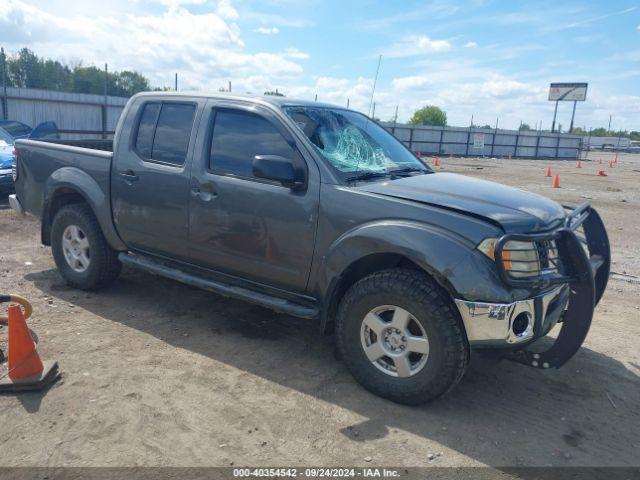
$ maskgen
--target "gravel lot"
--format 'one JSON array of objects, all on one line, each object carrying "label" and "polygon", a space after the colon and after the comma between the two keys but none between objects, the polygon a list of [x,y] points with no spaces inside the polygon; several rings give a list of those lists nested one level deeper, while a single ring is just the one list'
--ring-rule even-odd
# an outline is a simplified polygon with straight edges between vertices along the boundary
[{"label": "gravel lot", "polygon": [[[506,466],[640,466],[640,359],[639,284],[612,278],[583,349],[562,370],[540,371],[504,361],[497,362],[476,356],[460,386],[443,399],[418,408],[400,406],[373,396],[358,386],[334,355],[331,338],[319,336],[315,324],[221,297],[141,272],[126,269],[117,283],[106,290],[90,294],[67,288],[57,273],[48,248],[40,246],[38,221],[16,216],[3,196],[0,200],[0,291],[21,294],[33,301],[35,311],[29,325],[39,334],[42,357],[59,361],[64,380],[46,392],[0,396],[0,466],[178,466],[281,465]],[[571,162],[470,159],[442,159],[443,169],[506,183],[565,202],[591,201],[599,210],[609,230],[613,253],[613,272],[640,277],[640,155],[622,155],[613,170],[605,164],[613,155],[591,152],[580,170]],[[543,172],[548,165],[560,175],[561,189],[553,189]],[[5,348],[6,329],[0,327],[0,344]],[[595,175],[599,169],[608,171],[607,178]]]}]

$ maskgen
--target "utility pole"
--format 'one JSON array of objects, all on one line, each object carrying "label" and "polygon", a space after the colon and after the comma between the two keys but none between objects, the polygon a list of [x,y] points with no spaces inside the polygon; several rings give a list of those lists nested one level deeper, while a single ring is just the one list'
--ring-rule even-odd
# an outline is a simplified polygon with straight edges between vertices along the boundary
[{"label": "utility pole", "polygon": [[399,107],[397,104],[395,108],[394,121],[394,128],[397,122],[398,116],[398,111]]},{"label": "utility pole", "polygon": [[106,129],[107,131],[107,106],[108,84],[108,65],[109,64],[105,63],[104,68],[104,87],[103,91],[104,95],[104,103],[102,107],[102,138],[105,139],[107,138]]},{"label": "utility pole", "polygon": [[178,89],[178,74],[176,71],[174,81],[174,89],[177,93]]},{"label": "utility pole", "polygon": [[607,133],[611,131],[611,127],[612,115],[610,115],[609,118]]},{"label": "utility pole", "polygon": [[350,99],[348,97],[347,99],[347,103],[346,107],[349,108],[350,103]]},{"label": "utility pole", "polygon": [[473,126],[473,121],[474,117],[472,113],[471,117],[470,126],[471,129]]},{"label": "utility pole", "polygon": [[2,79],[2,89],[3,93],[2,100],[3,120],[7,120],[8,118],[7,108],[8,104],[7,93],[7,89],[6,66],[6,59],[5,55],[4,48],[0,48],[0,61],[2,65],[2,73],[1,71]]},{"label": "utility pole", "polygon": [[371,115],[371,113],[373,102],[375,90],[379,72],[382,56],[380,53],[375,75],[373,87],[372,89],[370,102],[368,114]]},{"label": "utility pole", "polygon": [[231,94],[232,89],[232,85],[230,80],[228,83],[228,90]]},{"label": "utility pole", "polygon": [[551,133],[554,133],[555,131],[555,127],[557,114],[558,104],[558,102],[560,101],[556,100],[555,104],[553,120],[552,124]]},{"label": "utility pole", "polygon": [[318,96],[316,92],[314,101],[317,102]]}]

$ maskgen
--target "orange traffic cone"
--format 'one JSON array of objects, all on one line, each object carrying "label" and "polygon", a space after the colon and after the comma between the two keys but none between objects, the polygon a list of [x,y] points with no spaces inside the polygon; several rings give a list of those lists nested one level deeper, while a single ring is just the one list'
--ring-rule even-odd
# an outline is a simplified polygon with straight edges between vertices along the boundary
[{"label": "orange traffic cone", "polygon": [[508,156],[508,160],[512,160],[512,154],[509,154]]},{"label": "orange traffic cone", "polygon": [[435,158],[434,165],[435,167],[439,167],[440,163],[439,161],[439,157],[437,155]]},{"label": "orange traffic cone", "polygon": [[559,178],[559,174],[555,174],[553,181],[553,188],[560,188]]},{"label": "orange traffic cone", "polygon": [[609,162],[609,168],[613,168],[613,162],[611,159]]},{"label": "orange traffic cone", "polygon": [[598,173],[598,176],[607,176],[607,175],[604,170],[600,170]]},{"label": "orange traffic cone", "polygon": [[581,161],[578,160],[576,163],[576,168],[581,168]]},{"label": "orange traffic cone", "polygon": [[417,156],[420,160],[421,158],[421,151],[418,151],[417,154]]},{"label": "orange traffic cone", "polygon": [[617,152],[615,156],[614,163],[616,163],[617,165],[618,161],[618,154]]},{"label": "orange traffic cone", "polygon": [[598,161],[599,164],[602,164],[602,160],[601,157]]},{"label": "orange traffic cone", "polygon": [[57,362],[49,362],[43,363],[37,351],[35,343],[28,328],[21,309],[18,305],[9,305],[8,310],[8,373],[0,377],[0,392],[39,389],[59,378]]},{"label": "orange traffic cone", "polygon": [[547,167],[546,172],[546,177],[551,177],[551,171],[550,167]]}]

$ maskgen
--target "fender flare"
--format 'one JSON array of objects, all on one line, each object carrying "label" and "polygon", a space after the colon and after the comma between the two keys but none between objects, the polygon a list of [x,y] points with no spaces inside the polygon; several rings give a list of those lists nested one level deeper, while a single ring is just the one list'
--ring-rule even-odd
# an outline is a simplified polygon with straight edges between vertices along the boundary
[{"label": "fender flare", "polygon": [[107,242],[113,249],[121,251],[128,249],[118,234],[112,220],[110,200],[98,183],[87,173],[77,167],[63,167],[53,172],[44,185],[43,192],[42,233],[43,244],[49,237],[49,231],[52,220],[50,213],[53,201],[61,190],[70,190],[82,196],[93,212],[96,217]]},{"label": "fender flare", "polygon": [[384,220],[361,225],[343,234],[332,243],[317,269],[318,275],[314,289],[322,300],[321,328],[325,332],[329,321],[336,294],[344,272],[357,261],[371,255],[380,254],[394,254],[410,260],[433,278],[453,298],[483,298],[487,299],[511,297],[511,293],[500,282],[497,271],[480,253],[475,251],[475,244],[453,232],[430,224],[398,220]]}]

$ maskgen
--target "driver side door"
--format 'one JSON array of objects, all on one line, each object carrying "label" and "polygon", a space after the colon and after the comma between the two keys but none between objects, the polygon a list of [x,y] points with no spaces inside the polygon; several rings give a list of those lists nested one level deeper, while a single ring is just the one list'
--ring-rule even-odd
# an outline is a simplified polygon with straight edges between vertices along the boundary
[{"label": "driver side door", "polygon": [[[280,287],[292,291],[301,292],[305,290],[311,266],[319,206],[319,173],[314,163],[306,161],[299,150],[292,134],[276,115],[267,108],[236,102],[211,100],[205,111],[209,116],[207,130],[200,149],[200,158],[193,163],[189,209],[189,255],[195,263],[248,280]],[[289,159],[296,165],[306,171],[305,189],[293,189],[273,181],[257,178],[252,171],[253,158],[260,156],[275,155]]]}]

